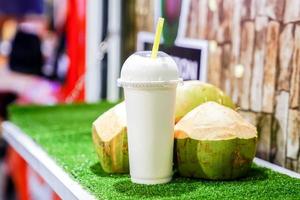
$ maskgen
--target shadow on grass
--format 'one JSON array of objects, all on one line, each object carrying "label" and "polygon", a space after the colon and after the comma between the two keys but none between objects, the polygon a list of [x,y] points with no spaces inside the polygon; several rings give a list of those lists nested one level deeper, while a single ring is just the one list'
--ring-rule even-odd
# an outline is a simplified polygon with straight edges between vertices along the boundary
[{"label": "shadow on grass", "polygon": [[247,184],[247,182],[252,182],[263,181],[267,179],[268,177],[265,169],[264,168],[252,167],[246,175],[242,177],[236,179],[230,180],[213,180],[203,179],[199,179],[197,180],[202,180],[203,183],[208,184],[213,183],[214,185],[223,184],[228,184],[232,185],[237,184]]},{"label": "shadow on grass", "polygon": [[254,184],[260,182],[266,182],[264,181],[268,179],[268,176],[266,172],[266,169],[260,168],[251,168],[249,172],[243,177],[237,179],[229,180],[217,180],[197,179],[200,183],[196,186],[200,188],[199,191],[202,188],[206,188],[210,190],[214,190],[216,192],[221,188],[227,187],[227,186],[232,189],[235,188],[239,190],[241,188],[241,184],[244,187],[250,187]]},{"label": "shadow on grass", "polygon": [[170,182],[171,183],[156,185],[145,185],[135,184],[133,183],[129,180],[124,181],[120,181],[116,183],[113,185],[115,189],[118,193],[120,193],[125,196],[132,196],[142,198],[140,199],[147,198],[152,198],[173,197],[178,197],[184,194],[192,192],[196,190],[197,189],[197,185],[192,183],[196,183],[196,180],[189,179],[188,183],[187,180],[188,179],[184,179],[180,178],[181,179],[176,179]]},{"label": "shadow on grass", "polygon": [[265,168],[257,167],[252,167],[248,173],[243,177],[237,180],[237,181],[241,182],[256,181],[260,181],[264,180],[268,178],[266,171],[266,169]]},{"label": "shadow on grass", "polygon": [[103,171],[103,170],[99,162],[97,162],[95,163],[89,167],[89,168],[93,174],[97,175],[95,176],[103,177],[118,178],[130,177],[129,176],[128,174],[109,174]]},{"label": "shadow on grass", "polygon": [[130,196],[140,198],[152,198],[175,197],[180,197],[181,195],[190,193],[196,190],[201,190],[204,188],[218,188],[218,185],[231,185],[231,186],[243,184],[247,185],[257,181],[264,181],[267,177],[266,169],[258,167],[252,167],[248,174],[244,177],[236,180],[218,181],[211,180],[197,179],[193,179],[180,177],[178,173],[175,173],[171,182],[167,184],[155,185],[145,185],[135,184],[130,181],[128,174],[108,174],[103,171],[99,162],[97,162],[90,166],[90,169],[92,173],[99,177],[107,177],[116,179],[114,185],[113,183],[114,190],[118,193],[123,196]]}]

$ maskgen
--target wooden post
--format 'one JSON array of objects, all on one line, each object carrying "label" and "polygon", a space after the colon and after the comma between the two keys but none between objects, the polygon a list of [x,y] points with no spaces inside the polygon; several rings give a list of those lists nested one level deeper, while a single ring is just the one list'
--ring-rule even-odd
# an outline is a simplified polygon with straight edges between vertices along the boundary
[{"label": "wooden post", "polygon": [[221,18],[219,29],[218,27],[217,35],[217,39],[218,43],[221,43],[230,42],[231,38],[232,26],[233,5],[233,1],[231,0],[223,0],[221,5],[220,20]]},{"label": "wooden post", "polygon": [[242,21],[249,20],[254,20],[255,18],[255,0],[243,0],[242,3],[242,14],[241,12],[242,17]]},{"label": "wooden post", "polygon": [[300,103],[300,25],[296,25],[295,30],[295,39],[294,44],[295,44],[293,56],[292,61],[292,69],[291,84],[290,93],[291,97],[290,106],[292,108],[298,108]]},{"label": "wooden post", "polygon": [[222,65],[221,61],[222,57],[222,51],[221,47],[218,46],[217,48],[213,50],[211,49],[209,50],[208,63],[208,82],[217,86],[217,87],[221,87],[221,81]]},{"label": "wooden post", "polygon": [[271,140],[272,122],[272,115],[270,114],[263,114],[258,120],[258,124],[257,126],[259,131],[258,136],[257,154],[258,156],[259,157],[265,160],[269,160],[271,144]]},{"label": "wooden post", "polygon": [[223,0],[215,0],[217,5],[216,10],[210,10],[213,8],[209,8],[207,12],[207,20],[206,18],[207,23],[207,27],[206,32],[208,41],[209,40],[216,40],[217,38],[217,32],[220,27],[220,7]]},{"label": "wooden post", "polygon": [[[200,0],[198,3],[198,13],[199,11],[198,18],[198,37],[202,39],[206,39],[207,38],[208,20],[208,0]],[[196,19],[193,20],[197,21]]]},{"label": "wooden post", "polygon": [[284,12],[284,23],[295,22],[300,21],[300,1],[298,0],[286,0]]},{"label": "wooden post", "polygon": [[297,170],[296,170],[299,174],[300,172],[300,154],[298,158]]},{"label": "wooden post", "polygon": [[299,142],[300,138],[300,112],[299,110],[291,109],[289,111],[288,122],[288,126],[287,153],[287,157],[294,159],[298,159],[298,157],[300,150],[300,146]]},{"label": "wooden post", "polygon": [[250,98],[251,78],[252,74],[253,54],[254,44],[255,34],[254,23],[252,22],[245,22],[242,27],[241,44],[241,49],[240,62],[244,67],[244,73],[242,82],[242,86],[243,90],[241,94],[241,98],[240,103],[241,108],[247,110],[250,108]]},{"label": "wooden post", "polygon": [[267,16],[266,13],[266,6],[267,0],[254,0],[255,11],[256,17],[261,16]]},{"label": "wooden post", "polygon": [[280,33],[279,52],[279,66],[280,68],[278,82],[278,87],[277,85],[278,90],[282,90],[289,91],[290,85],[291,66],[291,62],[293,53],[294,46],[293,29],[293,24],[289,24],[284,27],[284,28],[281,34]]},{"label": "wooden post", "polygon": [[278,21],[282,21],[283,15],[284,5],[285,1],[283,0],[267,0],[266,5],[265,11],[268,17],[270,17],[270,18]]},{"label": "wooden post", "polygon": [[262,111],[262,100],[263,84],[264,62],[266,46],[266,34],[267,30],[268,18],[266,17],[256,17],[255,22],[255,30],[256,34],[255,41],[254,62],[253,67],[253,71],[251,87],[250,102],[251,102],[250,106],[253,111],[260,112]]},{"label": "wooden post", "polygon": [[224,44],[222,50],[222,60],[221,65],[222,63],[221,79],[221,83],[222,83],[221,87],[225,92],[227,95],[231,95],[231,74],[230,70],[231,58],[231,45],[229,44]]},{"label": "wooden post", "polygon": [[265,62],[264,71],[264,75],[263,94],[262,107],[262,111],[268,113],[272,113],[274,105],[275,89],[277,70],[277,59],[279,31],[280,25],[278,22],[274,21],[270,21],[268,25],[267,32],[267,36],[266,41],[267,39],[266,50]]},{"label": "wooden post", "polygon": [[136,22],[137,30],[139,31],[144,30],[142,31],[147,31],[151,32],[154,31],[153,23],[153,19],[154,9],[153,1],[142,0],[138,0],[137,2],[136,0]]},{"label": "wooden post", "polygon": [[190,8],[189,10],[187,26],[186,33],[187,37],[192,38],[197,38],[199,36],[198,31],[198,19],[199,19],[198,15],[200,14],[198,8],[199,10],[198,1],[192,0],[191,0],[190,4]]},{"label": "wooden post", "polygon": [[238,60],[240,52],[241,34],[241,1],[239,0],[234,0],[233,14],[232,23],[232,33],[231,37],[232,47],[232,55],[234,60]]},{"label": "wooden post", "polygon": [[279,126],[276,135],[276,150],[275,163],[276,163],[282,166],[285,166],[286,151],[287,133],[288,121],[288,117],[289,105],[288,107],[289,99],[289,93],[284,91],[282,91],[277,95],[276,100],[275,119]]},{"label": "wooden post", "polygon": [[287,157],[286,162],[286,163],[285,167],[291,170],[296,171],[297,171],[298,164],[298,160],[292,159]]},{"label": "wooden post", "polygon": [[239,0],[234,0],[233,10],[232,27],[231,43],[232,43],[231,64],[231,71],[232,79],[231,83],[232,85],[231,90],[232,98],[234,102],[239,104],[239,95],[242,91],[242,81],[241,77],[236,77],[235,70],[236,65],[239,64],[240,51],[241,41],[241,9],[242,5],[240,4],[243,3]]}]

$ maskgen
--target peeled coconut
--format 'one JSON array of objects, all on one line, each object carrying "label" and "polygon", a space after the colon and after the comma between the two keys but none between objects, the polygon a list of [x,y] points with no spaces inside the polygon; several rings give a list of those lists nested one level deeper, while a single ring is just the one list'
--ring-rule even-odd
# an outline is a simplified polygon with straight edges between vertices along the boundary
[{"label": "peeled coconut", "polygon": [[110,109],[106,112],[100,116],[93,122],[92,129],[92,134],[93,142],[103,170],[107,173],[128,173],[129,171],[128,147],[127,140],[127,131],[126,116],[125,103],[123,102]]},{"label": "peeled coconut", "polygon": [[257,136],[257,132],[256,128],[245,120],[235,111],[231,109],[214,102],[207,102],[195,108],[181,119],[175,126],[175,135],[177,162],[179,172],[181,176],[201,178],[218,180],[233,179],[244,176],[251,166],[256,150]]},{"label": "peeled coconut", "polygon": [[213,101],[233,109],[235,108],[235,106],[230,97],[224,94],[220,89],[213,85],[199,81],[184,81],[183,85],[177,87],[176,101],[175,116],[175,122],[177,122],[189,112],[195,108],[203,103],[210,101]]}]

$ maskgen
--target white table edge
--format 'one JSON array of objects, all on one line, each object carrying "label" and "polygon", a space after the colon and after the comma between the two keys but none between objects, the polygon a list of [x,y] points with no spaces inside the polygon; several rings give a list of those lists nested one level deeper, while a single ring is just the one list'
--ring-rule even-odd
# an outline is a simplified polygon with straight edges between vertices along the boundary
[{"label": "white table edge", "polygon": [[46,153],[43,149],[18,127],[9,121],[4,121],[2,125],[3,138],[22,156],[25,160],[49,185],[62,199],[74,200],[72,199],[92,200],[96,199],[95,197],[82,187],[79,183],[74,180]]},{"label": "white table edge", "polygon": [[300,179],[300,174],[291,170],[285,168],[269,162],[259,158],[255,157],[253,161],[256,165],[267,168],[279,173],[287,175],[294,178]]}]

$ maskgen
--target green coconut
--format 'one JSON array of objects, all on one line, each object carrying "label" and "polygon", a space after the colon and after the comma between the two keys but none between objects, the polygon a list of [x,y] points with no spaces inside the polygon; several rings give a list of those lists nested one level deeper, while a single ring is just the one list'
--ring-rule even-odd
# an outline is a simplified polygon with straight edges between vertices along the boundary
[{"label": "green coconut", "polygon": [[[115,106],[97,118],[93,124],[92,133],[94,145],[101,165],[104,171],[108,173],[128,173],[129,171],[128,149],[127,140],[127,133],[126,112],[125,103],[123,102]],[[233,108],[235,107],[231,99],[227,96],[219,89],[213,85],[197,81],[185,81],[183,85],[177,88],[176,105],[176,112],[175,117],[177,121],[183,117],[187,113],[197,106],[207,101],[214,101]]]},{"label": "green coconut", "polygon": [[209,101],[213,101],[230,108],[235,109],[235,106],[230,97],[224,94],[222,90],[213,85],[199,81],[184,81],[183,85],[177,87],[176,101],[175,116],[175,122],[177,122],[189,112],[195,108],[196,107],[204,103]]},{"label": "green coconut", "polygon": [[100,116],[93,122],[92,129],[92,135],[93,141],[102,169],[107,173],[128,173],[129,171],[128,145],[127,138],[127,132],[126,115],[125,104],[124,102],[117,105],[106,112]]},{"label": "green coconut", "polygon": [[244,176],[250,168],[256,151],[257,135],[256,128],[241,117],[238,113],[231,109],[214,102],[207,102],[195,108],[181,119],[175,126],[175,135],[177,164],[178,170],[181,176],[188,177],[200,178],[218,180],[225,180],[238,178]]}]

